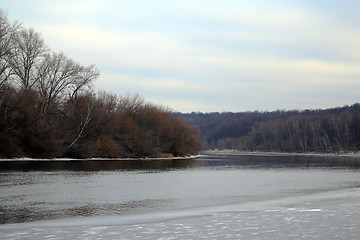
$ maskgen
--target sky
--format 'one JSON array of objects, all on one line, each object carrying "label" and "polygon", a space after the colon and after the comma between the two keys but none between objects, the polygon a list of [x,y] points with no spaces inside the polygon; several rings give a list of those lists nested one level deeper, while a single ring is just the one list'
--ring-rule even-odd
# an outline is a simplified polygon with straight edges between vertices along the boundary
[{"label": "sky", "polygon": [[151,103],[168,107],[174,111],[185,112],[227,112],[321,109],[347,105],[359,102],[360,90],[360,1],[354,0],[170,0],[0,0],[0,8],[6,11],[10,20],[18,20],[25,27],[31,27],[41,34],[49,48],[56,52],[61,52],[85,66],[95,64],[101,74],[95,84],[95,89],[120,95],[139,94]]}]

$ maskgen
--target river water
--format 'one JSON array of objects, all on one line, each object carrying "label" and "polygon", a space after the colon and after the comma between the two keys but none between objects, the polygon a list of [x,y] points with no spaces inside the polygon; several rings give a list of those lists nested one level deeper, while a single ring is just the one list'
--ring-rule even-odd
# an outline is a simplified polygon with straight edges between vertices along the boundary
[{"label": "river water", "polygon": [[84,161],[66,160],[18,161],[0,160],[0,239],[207,239],[357,239],[360,235],[360,166],[359,159],[348,157],[324,156],[302,156],[206,153],[197,159],[159,160],[94,160]]}]

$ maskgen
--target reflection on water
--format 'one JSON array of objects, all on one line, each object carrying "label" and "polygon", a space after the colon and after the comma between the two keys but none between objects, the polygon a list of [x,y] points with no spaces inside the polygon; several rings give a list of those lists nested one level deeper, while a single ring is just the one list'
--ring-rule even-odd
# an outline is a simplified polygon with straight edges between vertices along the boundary
[{"label": "reflection on water", "polygon": [[245,154],[241,155],[217,154],[208,154],[203,164],[207,166],[220,167],[225,166],[231,167],[254,168],[316,168],[320,167],[325,168],[346,168],[355,169],[360,168],[360,158],[350,157],[346,156],[322,155],[317,156],[313,155],[277,155]]},{"label": "reflection on water", "polygon": [[312,168],[316,167],[341,168],[360,168],[360,158],[342,156],[344,157],[329,155],[331,156],[293,155],[253,155],[249,154],[239,155],[217,154],[208,154],[196,159],[167,159],[145,160],[141,159],[133,160],[72,160],[68,161],[54,160],[48,160],[32,161],[27,160],[5,161],[0,161],[0,171],[18,170],[23,171],[56,171],[60,170],[83,171],[120,170],[166,170],[205,167],[217,167],[262,168]]},{"label": "reflection on water", "polygon": [[63,161],[0,161],[0,224],[9,223],[61,218],[73,216],[117,215],[153,212],[176,209],[181,209],[257,201],[292,196],[305,195],[310,193],[359,187],[359,161],[355,158],[299,156],[268,156],[250,155],[246,156],[213,154],[203,156],[196,159],[158,160],[85,160]]},{"label": "reflection on water", "polygon": [[0,170],[10,170],[33,171],[55,171],[60,170],[83,171],[119,170],[133,170],[146,169],[163,170],[185,168],[190,167],[195,164],[195,159],[162,159],[160,160],[79,160],[61,161],[57,160],[31,161],[22,160],[20,161],[0,161]]},{"label": "reflection on water", "polygon": [[137,214],[142,213],[145,209],[162,210],[161,205],[170,203],[171,199],[165,200],[157,199],[159,200],[152,200],[146,199],[144,200],[140,200],[121,203],[87,203],[83,205],[74,204],[74,206],[66,205],[62,208],[58,209],[49,206],[49,203],[43,202],[33,202],[28,205],[19,208],[13,207],[5,207],[7,208],[0,207],[0,224],[11,223],[30,222],[28,221],[44,220],[58,218],[64,218],[72,216],[80,216],[85,217],[90,216],[105,215],[103,214],[110,215]]}]

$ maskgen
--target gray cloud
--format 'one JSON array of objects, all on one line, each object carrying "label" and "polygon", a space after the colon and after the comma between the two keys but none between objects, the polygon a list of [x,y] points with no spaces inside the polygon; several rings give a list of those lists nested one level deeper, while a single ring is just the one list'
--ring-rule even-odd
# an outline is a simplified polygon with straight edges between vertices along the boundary
[{"label": "gray cloud", "polygon": [[102,74],[96,85],[100,89],[123,94],[127,92],[138,92],[150,101],[167,105],[176,111],[234,111],[321,108],[350,104],[359,101],[356,90],[360,88],[360,49],[357,45],[360,41],[360,18],[355,10],[360,5],[355,1],[285,1],[178,1],[153,0],[149,1],[79,1],[16,1],[4,0],[4,6],[12,19],[17,19],[41,32],[49,46],[56,51],[61,51],[84,64],[96,63]]}]

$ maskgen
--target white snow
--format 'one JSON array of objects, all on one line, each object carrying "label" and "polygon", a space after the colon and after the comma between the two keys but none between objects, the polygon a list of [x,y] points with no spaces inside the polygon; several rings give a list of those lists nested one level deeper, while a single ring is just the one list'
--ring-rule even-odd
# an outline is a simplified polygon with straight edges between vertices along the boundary
[{"label": "white snow", "polygon": [[357,225],[360,219],[360,188],[336,191],[293,197],[220,206],[209,207],[124,216],[111,216],[81,217],[25,223],[0,225],[0,239],[129,239],[301,239],[355,239],[360,235],[360,230]]},{"label": "white snow", "polygon": [[204,155],[193,155],[191,156],[178,157],[160,158],[132,158],[87,158],[83,159],[67,158],[47,158],[49,159],[41,158],[25,158],[27,157],[22,158],[18,158],[0,159],[0,161],[6,162],[13,161],[105,161],[128,161],[135,160],[133,161],[140,160],[150,160],[148,161],[155,160],[173,160],[190,159],[194,159],[200,157]]}]

